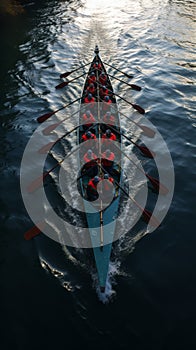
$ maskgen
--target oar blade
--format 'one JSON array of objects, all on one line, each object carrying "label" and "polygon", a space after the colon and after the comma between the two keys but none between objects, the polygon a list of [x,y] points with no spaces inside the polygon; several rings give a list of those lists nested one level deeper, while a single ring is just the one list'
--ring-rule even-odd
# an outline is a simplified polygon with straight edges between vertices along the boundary
[{"label": "oar blade", "polygon": [[153,138],[155,135],[155,131],[148,127],[144,125],[140,125],[138,124],[139,126],[142,130],[144,135],[150,137],[148,138]]},{"label": "oar blade", "polygon": [[159,225],[160,227],[160,223],[157,219],[149,210],[145,209],[144,208],[142,215],[143,220],[148,224],[150,221],[151,226],[155,227],[156,229]]},{"label": "oar blade", "polygon": [[50,125],[43,130],[42,133],[45,135],[49,135],[52,131],[56,129],[60,123],[58,122],[59,123],[55,123],[51,125]]},{"label": "oar blade", "polygon": [[49,152],[52,147],[55,143],[56,142],[50,142],[46,145],[45,145],[38,150],[38,153],[41,154],[45,154]]},{"label": "oar blade", "polygon": [[160,181],[154,178],[149,175],[146,175],[149,180],[156,191],[163,195],[167,195],[169,192],[168,188],[164,185],[161,183],[160,182]]},{"label": "oar blade", "polygon": [[44,173],[36,179],[32,181],[30,185],[28,185],[27,189],[28,193],[32,193],[34,192],[42,186],[44,178],[50,173],[48,172],[46,172]]},{"label": "oar blade", "polygon": [[133,84],[128,84],[132,87],[131,88],[137,91],[141,91],[141,87],[137,85]]},{"label": "oar blade", "polygon": [[73,71],[70,71],[60,74],[60,78],[65,78],[71,74],[72,72]]},{"label": "oar blade", "polygon": [[59,89],[60,89],[68,85],[69,82],[63,82],[59,84],[54,88]]},{"label": "oar blade", "polygon": [[141,151],[144,155],[150,158],[154,158],[156,156],[155,152],[149,150],[147,147],[143,146],[138,146],[137,144],[137,146]]},{"label": "oar blade", "polygon": [[122,75],[123,74],[128,78],[132,79],[134,76],[132,75],[130,75],[126,73],[121,71]]},{"label": "oar blade", "polygon": [[55,112],[51,112],[47,113],[37,118],[37,122],[40,123],[42,123],[51,117]]},{"label": "oar blade", "polygon": [[45,224],[45,222],[41,222],[43,223],[39,223],[39,227],[35,226],[26,232],[24,235],[25,240],[30,240],[38,235],[43,231]]},{"label": "oar blade", "polygon": [[140,106],[136,104],[131,104],[133,108],[139,112],[141,114],[145,114],[145,110]]}]

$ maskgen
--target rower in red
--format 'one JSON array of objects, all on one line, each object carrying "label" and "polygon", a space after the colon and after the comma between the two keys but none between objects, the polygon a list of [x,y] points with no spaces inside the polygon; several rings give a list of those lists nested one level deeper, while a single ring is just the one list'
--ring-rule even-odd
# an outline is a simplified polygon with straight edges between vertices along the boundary
[{"label": "rower in red", "polygon": [[97,61],[93,64],[93,68],[96,72],[97,71],[101,70],[102,66],[100,62],[98,61]]},{"label": "rower in red", "polygon": [[99,84],[103,85],[107,85],[107,76],[104,71],[102,71],[99,77],[99,81],[98,79]]},{"label": "rower in red", "polygon": [[108,95],[107,94],[104,98],[102,106],[102,111],[105,112],[109,111],[112,103],[112,101]]},{"label": "rower in red", "polygon": [[104,100],[105,96],[108,96],[109,95],[109,91],[105,85],[104,85],[100,87],[99,93],[101,100]]},{"label": "rower in red", "polygon": [[92,93],[90,94],[95,95],[96,91],[94,83],[89,83],[91,84],[87,87],[86,92],[87,94]]},{"label": "rower in red", "polygon": [[85,130],[91,127],[96,121],[95,117],[93,115],[90,110],[87,110],[86,113],[83,114],[82,119],[83,126],[84,130]]},{"label": "rower in red", "polygon": [[88,141],[91,140],[96,140],[96,135],[91,132],[92,131],[88,131],[83,135],[82,136],[82,142]]},{"label": "rower in red", "polygon": [[97,175],[98,171],[98,167],[97,162],[98,158],[96,154],[90,149],[88,149],[88,150],[84,155],[83,159],[85,163],[83,167],[82,173],[85,174],[86,174],[90,177],[93,177]]},{"label": "rower in red", "polygon": [[114,195],[114,179],[111,177],[110,177],[108,173],[105,173],[103,178],[101,182],[101,187],[100,191],[101,199],[105,202],[109,201],[114,197],[110,195]]},{"label": "rower in red", "polygon": [[115,154],[109,149],[106,149],[106,151],[102,153],[101,160],[101,164],[106,172],[111,173],[113,168],[115,158]]},{"label": "rower in red", "polygon": [[116,120],[115,116],[110,112],[112,111],[108,111],[108,113],[107,111],[103,117],[103,123],[105,124],[102,124],[102,130],[105,132],[108,127],[106,126],[113,126],[111,127],[115,126],[115,122]]},{"label": "rower in red", "polygon": [[91,201],[93,201],[97,199],[99,195],[97,191],[97,186],[100,180],[101,179],[97,176],[94,177],[94,178],[89,181],[87,187],[86,191],[88,199]]},{"label": "rower in red", "polygon": [[112,133],[110,129],[107,129],[105,133],[102,135],[103,143],[104,145],[109,144],[111,144],[110,141],[116,141],[116,136],[113,132]]},{"label": "rower in red", "polygon": [[87,79],[89,80],[87,80],[89,85],[90,84],[92,83],[95,84],[96,82],[96,76],[94,72],[91,72]]},{"label": "rower in red", "polygon": [[85,96],[84,103],[88,103],[90,108],[94,109],[95,103],[95,99],[90,92],[86,98]]}]

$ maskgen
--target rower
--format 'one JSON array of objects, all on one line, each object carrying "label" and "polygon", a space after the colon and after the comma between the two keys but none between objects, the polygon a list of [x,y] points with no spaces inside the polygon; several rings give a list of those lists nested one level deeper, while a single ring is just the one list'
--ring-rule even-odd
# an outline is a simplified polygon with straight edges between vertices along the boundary
[{"label": "rower", "polygon": [[89,177],[93,177],[97,175],[98,171],[97,160],[98,158],[96,154],[90,149],[88,149],[88,150],[84,155],[83,159],[85,163],[83,167],[83,173],[88,175]]},{"label": "rower", "polygon": [[102,167],[103,165],[104,170],[108,172],[109,173],[111,173],[113,168],[115,158],[115,154],[109,149],[107,149],[103,154],[102,152],[101,163]]},{"label": "rower", "polygon": [[104,71],[102,71],[99,77],[99,83],[102,85],[106,85],[107,83],[107,76]]},{"label": "rower", "polygon": [[107,131],[102,135],[103,140],[103,144],[105,145],[109,144],[107,145],[111,145],[111,141],[116,141],[116,135],[113,133],[112,133],[110,129],[105,130]]},{"label": "rower", "polygon": [[96,83],[96,76],[94,72],[91,72],[87,79],[88,83],[88,84],[93,83],[93,84]]},{"label": "rower", "polygon": [[107,94],[104,98],[103,102],[102,107],[103,112],[105,112],[109,110],[111,106],[112,102],[112,101],[108,95]]},{"label": "rower", "polygon": [[90,83],[89,86],[87,86],[86,92],[87,94],[90,93],[93,95],[95,95],[96,91],[94,83]]},{"label": "rower", "polygon": [[90,110],[87,110],[82,116],[83,129],[85,130],[91,127],[96,121],[96,120]]},{"label": "rower", "polygon": [[89,94],[88,92],[88,96],[86,98],[85,96],[84,103],[88,103],[90,108],[92,108],[93,109],[95,105],[95,99],[90,92]]},{"label": "rower", "polygon": [[109,91],[105,85],[104,85],[100,87],[99,94],[101,99],[104,100],[105,96],[109,95]]},{"label": "rower", "polygon": [[89,181],[87,187],[86,191],[88,199],[91,201],[92,201],[96,200],[99,196],[98,192],[97,191],[97,186],[100,180],[101,179],[97,176],[94,177],[94,178]]},{"label": "rower", "polygon": [[82,142],[84,142],[89,140],[93,140],[94,139],[95,140],[96,139],[96,135],[94,134],[90,131],[86,131],[85,134],[82,135]]},{"label": "rower", "polygon": [[113,126],[111,127],[115,126],[115,122],[116,120],[115,116],[110,112],[112,111],[108,111],[108,113],[107,111],[103,117],[103,119],[104,125],[103,123],[101,127],[103,131],[104,133],[108,127],[106,126]]},{"label": "rower", "polygon": [[100,62],[98,61],[96,61],[93,65],[93,69],[97,71],[101,70],[102,67]]}]

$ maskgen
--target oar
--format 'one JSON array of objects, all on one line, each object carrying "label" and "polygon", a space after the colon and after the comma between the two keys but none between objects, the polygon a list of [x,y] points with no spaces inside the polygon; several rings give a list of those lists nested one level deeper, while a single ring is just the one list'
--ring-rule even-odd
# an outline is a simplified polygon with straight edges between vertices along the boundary
[{"label": "oar", "polygon": [[139,91],[141,91],[141,87],[137,85],[133,84],[130,84],[112,75],[108,73],[107,74],[107,75],[125,84],[129,86],[133,89]]},{"label": "oar", "polygon": [[[140,106],[136,104],[134,104],[128,101],[119,95],[110,90],[109,91],[110,93],[114,95],[119,97],[119,98],[123,100],[127,103],[129,104],[141,114],[145,114],[145,110]],[[101,86],[101,84],[97,82],[98,85]],[[104,101],[103,98],[102,100]]]},{"label": "oar", "polygon": [[129,104],[136,110],[141,114],[145,114],[145,110],[140,106],[136,104],[134,104],[128,101],[119,95],[113,92],[113,91],[109,91],[112,92],[110,93],[118,97],[124,101]]},{"label": "oar", "polygon": [[72,73],[76,71],[85,67],[91,63],[91,62],[88,63],[75,69],[71,71],[70,71],[60,74],[60,78],[65,78],[71,74]]},{"label": "oar", "polygon": [[[141,206],[140,205],[135,199],[130,196],[118,182],[114,179],[114,181],[116,184],[128,198],[130,198],[135,204],[142,212],[143,219],[144,219],[147,224],[151,219],[151,222],[152,226],[157,227],[161,224],[160,223],[157,219],[150,211],[145,209]],[[108,170],[107,172],[112,176],[112,175]],[[105,170],[102,166],[101,164],[101,168],[104,170]]]},{"label": "oar", "polygon": [[58,122],[51,125],[50,125],[43,130],[42,132],[44,135],[48,135],[57,128],[60,124],[69,119],[73,116],[81,111],[87,107],[85,106],[82,108],[81,108],[72,114],[68,117],[65,118]]},{"label": "oar", "polygon": [[119,111],[118,112],[130,121],[132,122],[140,128],[142,129],[144,135],[149,137],[152,138],[155,136],[155,131],[148,127],[144,125],[140,125],[140,124],[131,119],[123,113]]},{"label": "oar", "polygon": [[42,123],[48,119],[53,115],[59,111],[69,106],[77,101],[81,99],[81,97],[80,97],[75,100],[71,102],[66,105],[61,107],[55,111],[47,113],[37,118],[37,121],[40,123]]},{"label": "oar", "polygon": [[69,152],[65,158],[60,161],[49,170],[46,172],[45,172],[40,176],[36,179],[31,182],[31,183],[27,188],[28,193],[32,193],[38,189],[42,184],[44,179],[57,167],[68,158],[80,148],[80,145],[73,150],[74,151]]},{"label": "oar", "polygon": [[[125,117],[130,121],[134,123],[134,124],[138,126],[142,129],[144,134],[149,137],[152,138],[154,137],[155,133],[155,131],[146,126],[142,125],[139,124],[131,119],[123,113],[118,110],[118,108],[116,108],[113,106],[111,107],[115,108],[116,111]],[[99,97],[101,101],[105,102],[104,101],[104,99],[102,99]],[[99,85],[101,85],[100,83]],[[97,95],[96,97],[98,97]]]},{"label": "oar", "polygon": [[133,75],[130,75],[126,73],[111,65],[105,62],[103,62],[103,63],[112,68],[118,71],[123,74],[127,77],[129,78],[133,78]]},{"label": "oar", "polygon": [[46,224],[45,222],[40,222],[39,225],[40,226],[42,227],[40,228],[36,226],[33,227],[27,231],[24,235],[25,240],[29,240],[33,238],[42,232]]},{"label": "oar", "polygon": [[150,151],[147,147],[143,146],[140,146],[136,144],[133,140],[127,137],[127,136],[120,132],[116,129],[114,129],[110,124],[110,127],[109,128],[113,130],[115,132],[124,137],[129,141],[135,145],[144,155],[150,158],[153,158],[157,155],[154,152]]},{"label": "oar", "polygon": [[72,129],[57,139],[58,140],[52,141],[50,142],[39,149],[38,152],[39,154],[43,154],[48,153],[51,148],[58,142],[63,138],[67,136],[75,130],[81,126],[79,125],[78,125]]},{"label": "oar", "polygon": [[60,89],[66,86],[70,83],[76,80],[85,75],[86,75],[86,72],[77,77],[68,81],[64,82],[63,82],[59,84],[54,88],[59,89]]},{"label": "oar", "polygon": [[[140,128],[142,129],[144,135],[149,137],[152,138],[155,136],[155,131],[148,127],[144,125],[142,125],[138,123],[131,119],[123,113],[118,110],[118,108],[115,108],[115,110],[126,118],[130,121],[132,122]],[[103,98],[102,101],[104,101]]]},{"label": "oar", "polygon": [[159,192],[160,194],[165,195],[169,192],[168,188],[161,183],[160,182],[160,181],[151,176],[146,173],[145,172],[142,167],[140,167],[124,152],[119,146],[114,143],[115,147],[128,159],[146,176],[151,183],[155,190]]},{"label": "oar", "polygon": [[[64,134],[56,140],[54,141],[52,141],[42,147],[38,151],[39,154],[44,154],[48,153],[51,148],[58,142],[63,138],[67,136],[75,130],[81,126],[85,124],[80,124],[76,126],[72,129],[66,133]],[[85,132],[86,132],[92,128],[97,124],[95,123],[89,127]]]}]

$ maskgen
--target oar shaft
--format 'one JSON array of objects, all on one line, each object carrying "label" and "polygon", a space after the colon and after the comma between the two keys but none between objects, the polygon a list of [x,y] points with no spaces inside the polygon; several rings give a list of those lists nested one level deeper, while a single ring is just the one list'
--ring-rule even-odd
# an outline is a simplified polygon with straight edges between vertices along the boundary
[{"label": "oar shaft", "polygon": [[80,97],[75,100],[69,103],[68,104],[61,107],[55,111],[47,113],[37,118],[37,120],[40,124],[41,123],[45,121],[51,117],[51,116],[60,111],[63,109],[64,109],[69,106],[81,99],[81,97]]},{"label": "oar shaft", "polygon": [[103,62],[104,64],[118,71],[123,74],[129,78],[133,78],[133,75],[130,75],[126,73],[111,65],[105,62]]},{"label": "oar shaft", "polygon": [[92,62],[88,62],[88,63],[73,70],[68,72],[62,73],[60,76],[60,78],[65,78],[72,73],[76,71],[85,67],[91,63]]}]

